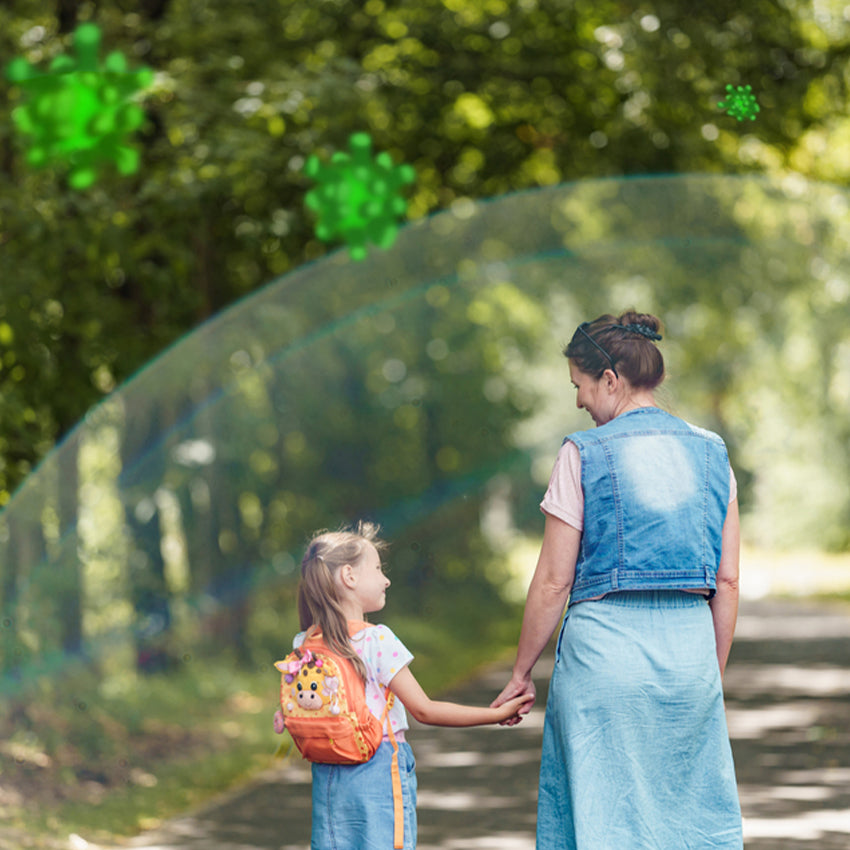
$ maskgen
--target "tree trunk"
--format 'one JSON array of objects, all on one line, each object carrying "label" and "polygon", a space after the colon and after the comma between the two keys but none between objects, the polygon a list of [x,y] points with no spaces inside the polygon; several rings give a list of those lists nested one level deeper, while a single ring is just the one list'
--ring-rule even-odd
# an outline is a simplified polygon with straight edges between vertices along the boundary
[{"label": "tree trunk", "polygon": [[[127,499],[125,514],[129,538],[128,583],[131,601],[135,612],[134,631],[137,670],[147,674],[161,671],[170,667],[171,661],[167,644],[172,621],[169,589],[165,573],[165,563],[162,553],[162,527],[156,495],[164,473],[164,461],[160,450],[153,453],[153,466]],[[161,404],[153,403],[149,409],[147,423],[130,418],[125,425],[122,461],[125,468],[134,463],[137,454],[152,443],[167,425],[163,420]]]},{"label": "tree trunk", "polygon": [[83,636],[82,611],[83,581],[78,553],[77,532],[79,482],[79,468],[78,464],[79,444],[77,440],[69,440],[59,452],[59,478],[57,486],[57,502],[63,550],[68,555],[61,560],[61,594],[58,615],[61,626],[62,650],[71,655],[78,655],[82,652]]}]

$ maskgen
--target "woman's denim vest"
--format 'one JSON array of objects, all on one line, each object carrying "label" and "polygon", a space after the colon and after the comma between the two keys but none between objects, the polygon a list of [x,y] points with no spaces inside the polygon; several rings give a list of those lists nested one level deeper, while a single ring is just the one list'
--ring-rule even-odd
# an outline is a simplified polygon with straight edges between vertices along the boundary
[{"label": "woman's denim vest", "polygon": [[717,434],[695,427],[657,408],[641,408],[624,413],[594,430],[577,432],[565,438],[577,445],[581,458],[581,482],[584,495],[584,525],[570,605],[614,591],[706,588],[713,596],[730,491],[729,463],[725,445]]}]

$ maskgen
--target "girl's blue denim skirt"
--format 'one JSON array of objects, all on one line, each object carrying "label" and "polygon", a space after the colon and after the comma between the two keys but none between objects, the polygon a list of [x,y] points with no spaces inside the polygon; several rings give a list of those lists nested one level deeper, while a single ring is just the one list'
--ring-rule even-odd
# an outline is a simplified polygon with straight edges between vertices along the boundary
[{"label": "girl's blue denim skirt", "polygon": [[537,850],[743,850],[742,822],[709,606],[703,596],[677,591],[614,592],[600,600],[571,605],[560,634],[545,716],[538,808]]},{"label": "girl's blue denim skirt", "polygon": [[[391,769],[392,745],[385,740],[370,761],[357,765],[312,764],[312,829],[311,850],[393,850],[394,816]],[[417,786],[413,753],[409,744],[401,742],[399,746],[399,761],[404,813],[404,850],[415,850],[417,838],[416,804]]]}]

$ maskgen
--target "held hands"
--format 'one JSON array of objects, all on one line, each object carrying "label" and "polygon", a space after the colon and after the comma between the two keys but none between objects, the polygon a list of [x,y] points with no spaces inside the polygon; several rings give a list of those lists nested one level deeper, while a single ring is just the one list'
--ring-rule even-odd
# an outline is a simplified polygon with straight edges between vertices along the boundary
[{"label": "held hands", "polygon": [[536,698],[536,690],[530,676],[522,678],[513,677],[496,699],[491,704],[491,708],[513,708],[514,710],[507,714],[504,719],[499,721],[501,725],[512,726],[518,724],[531,709]]},{"label": "held hands", "polygon": [[523,716],[528,713],[535,698],[534,693],[526,693],[506,700],[498,705],[494,702],[490,707],[498,712],[497,722],[501,725],[514,725],[521,722]]}]

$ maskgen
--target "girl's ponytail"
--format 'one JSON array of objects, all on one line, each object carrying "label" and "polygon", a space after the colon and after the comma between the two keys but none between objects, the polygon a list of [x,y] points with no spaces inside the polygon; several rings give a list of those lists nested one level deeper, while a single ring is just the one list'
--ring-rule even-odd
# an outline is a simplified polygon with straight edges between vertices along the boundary
[{"label": "girl's ponytail", "polygon": [[325,633],[328,621],[337,618],[345,620],[338,598],[333,575],[322,553],[321,537],[313,540],[306,551],[301,564],[301,581],[298,592],[298,606],[300,625],[303,631],[314,625],[318,625]]}]

